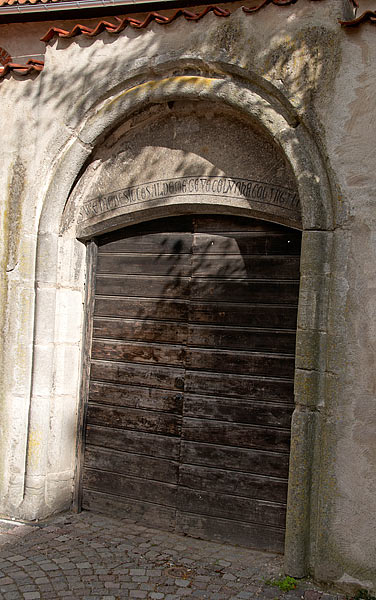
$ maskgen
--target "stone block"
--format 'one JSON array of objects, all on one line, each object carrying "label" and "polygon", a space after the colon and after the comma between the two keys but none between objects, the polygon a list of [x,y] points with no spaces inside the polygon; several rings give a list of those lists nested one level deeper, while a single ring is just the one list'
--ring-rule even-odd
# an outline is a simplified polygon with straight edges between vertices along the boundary
[{"label": "stone block", "polygon": [[59,285],[66,287],[80,290],[83,289],[85,281],[86,253],[86,245],[74,238],[65,235],[59,238],[58,259],[58,275]]},{"label": "stone block", "polygon": [[330,282],[329,275],[309,275],[307,276],[303,274],[301,278],[300,287],[298,317],[298,328],[304,330],[313,330],[325,332],[327,329]]},{"label": "stone block", "polygon": [[54,362],[54,352],[55,348],[53,344],[39,344],[34,346],[33,363],[34,367],[33,374],[33,397],[42,397],[47,398],[51,395],[53,384]]},{"label": "stone block", "polygon": [[52,285],[56,285],[58,258],[58,234],[49,232],[39,236],[38,241],[36,276],[38,284],[43,283]]},{"label": "stone block", "polygon": [[56,293],[56,330],[55,341],[59,344],[71,344],[76,345],[80,344],[82,337],[82,329],[83,307],[84,299],[80,291],[64,288],[59,288]]},{"label": "stone block", "polygon": [[296,368],[301,369],[321,371],[325,371],[326,365],[327,334],[319,331],[302,330],[298,330],[296,340]]},{"label": "stone block", "polygon": [[317,371],[304,370],[297,368],[295,372],[295,381],[294,386],[295,402],[300,405],[314,407],[324,404],[325,400],[323,384],[324,375]]},{"label": "stone block", "polygon": [[56,394],[73,396],[77,395],[80,383],[79,379],[81,355],[80,349],[77,345],[69,344],[60,344],[56,347],[54,359],[54,386]]},{"label": "stone block", "polygon": [[331,269],[333,236],[332,232],[320,231],[312,231],[308,230],[303,232],[302,239],[301,268],[301,272],[306,275],[313,274],[324,275],[330,273]]},{"label": "stone block", "polygon": [[37,289],[36,298],[35,323],[35,343],[38,345],[46,345],[53,344],[55,336],[56,306],[56,288],[42,283]]}]

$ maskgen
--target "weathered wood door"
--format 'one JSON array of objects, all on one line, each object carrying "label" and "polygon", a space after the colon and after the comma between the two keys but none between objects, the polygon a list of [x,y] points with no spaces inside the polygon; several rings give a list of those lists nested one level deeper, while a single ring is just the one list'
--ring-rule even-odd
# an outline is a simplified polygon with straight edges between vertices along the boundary
[{"label": "weathered wood door", "polygon": [[122,230],[99,239],[96,279],[90,384],[86,423],[82,502],[84,508],[135,518],[143,523],[196,536],[270,550],[283,551],[291,417],[293,406],[294,350],[299,281],[300,233],[277,225],[248,219],[223,216],[191,216],[160,220]]}]

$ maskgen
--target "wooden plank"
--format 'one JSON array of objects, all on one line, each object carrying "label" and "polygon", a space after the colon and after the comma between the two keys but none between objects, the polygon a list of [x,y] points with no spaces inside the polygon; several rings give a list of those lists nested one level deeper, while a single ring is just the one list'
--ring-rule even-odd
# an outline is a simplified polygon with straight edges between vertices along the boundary
[{"label": "wooden plank", "polygon": [[291,422],[291,416],[294,409],[293,405],[253,402],[249,400],[241,400],[232,398],[214,397],[210,397],[186,394],[184,397],[184,416],[203,419],[202,418],[247,424],[260,425],[285,428],[290,428]]},{"label": "wooden plank", "polygon": [[154,365],[142,365],[130,363],[109,362],[93,360],[91,366],[91,379],[100,381],[134,385],[148,386],[165,389],[180,390],[184,389],[184,369]]},{"label": "wooden plank", "polygon": [[[172,343],[179,344],[186,343],[188,332],[188,326],[186,323],[171,321],[157,321],[141,319],[109,318],[103,317],[95,317],[93,325],[93,334],[94,338],[120,339],[150,342],[157,341],[163,343]],[[279,337],[275,332],[271,337]],[[170,315],[167,310],[165,316]]]},{"label": "wooden plank", "polygon": [[225,446],[217,446],[213,444],[205,444],[183,440],[181,441],[181,462],[186,464],[199,465],[207,467],[221,468],[227,470],[234,470],[280,478],[287,479],[288,475],[289,461],[289,455],[259,450]]},{"label": "wooden plank", "polygon": [[282,429],[272,428],[219,421],[199,419],[184,416],[182,428],[182,439],[220,445],[238,446],[249,448],[255,448],[288,453],[290,442],[290,432]]},{"label": "wooden plank", "polygon": [[253,499],[245,498],[233,495],[199,491],[179,486],[177,494],[177,507],[179,511],[209,516],[226,518],[247,523],[256,523],[283,528],[285,526],[286,514],[286,509],[284,505],[277,504]]},{"label": "wooden plank", "polygon": [[275,305],[294,304],[298,303],[299,281],[254,281],[247,279],[218,279],[214,278],[209,280],[205,279],[193,278],[191,288],[191,300],[202,300],[218,302],[228,302],[231,298],[231,302],[245,302],[253,304],[271,304]]},{"label": "wooden plank", "polygon": [[150,254],[99,254],[98,259],[97,270],[98,274],[118,274],[123,275],[134,274],[166,276],[185,277],[191,275],[191,254],[185,254],[156,255]]},{"label": "wooden plank", "polygon": [[177,460],[179,458],[180,444],[180,438],[153,434],[135,431],[114,429],[114,428],[96,426],[88,424],[86,430],[86,443],[88,444],[146,455],[149,455]]},{"label": "wooden plank", "polygon": [[276,377],[282,377],[293,378],[294,374],[294,364],[295,360],[293,355],[273,354],[232,350],[206,349],[193,349],[191,348],[186,350],[186,367],[189,369],[197,369],[209,371],[216,371],[222,374],[227,373],[236,373],[250,375],[260,375],[267,376],[271,374]]},{"label": "wooden plank", "polygon": [[157,527],[166,530],[174,531],[175,527],[175,508],[163,506],[149,502],[145,502],[134,499],[130,500],[101,492],[85,489],[83,497],[83,508],[89,510],[106,514],[114,518],[123,519],[129,519],[144,526]]},{"label": "wooden plank", "polygon": [[190,323],[202,323],[232,326],[232,325],[256,328],[287,329],[295,329],[297,318],[297,307],[285,306],[278,307],[269,305],[263,305],[241,304],[220,302],[208,302],[204,303],[192,302],[190,308]]},{"label": "wooden plank", "polygon": [[[96,290],[96,296],[116,296],[123,297],[131,306],[132,302],[140,311],[140,297],[143,304],[148,297],[148,303],[153,305],[153,310],[158,310],[157,301],[161,301],[173,310],[179,309],[185,311],[182,318],[186,317],[186,304],[182,301],[190,296],[192,300],[205,300],[213,302],[228,302],[230,297],[235,302],[248,302],[252,304],[272,304],[277,305],[298,304],[299,281],[255,281],[243,279],[236,279],[230,280],[213,278],[209,280],[197,278],[192,281],[191,292],[189,290],[189,279],[179,278],[128,276],[105,275],[97,277]],[[168,312],[164,318],[171,320],[176,320],[176,316],[169,316]],[[142,317],[142,313],[137,312],[136,316]]]},{"label": "wooden plank", "polygon": [[210,396],[241,397],[262,401],[279,402],[293,403],[293,382],[287,380],[229,374],[222,378],[219,374],[202,371],[187,371],[185,379],[185,392]]},{"label": "wooden plank", "polygon": [[[142,307],[138,298],[142,296],[142,304],[145,298],[168,299],[185,299],[189,298],[190,292],[189,284],[190,282],[189,278],[184,278],[175,276],[165,277],[153,276],[151,275],[146,277],[141,275],[132,276],[102,275],[97,275],[96,280],[96,295],[113,296],[123,296],[130,299],[134,297],[138,299],[134,301],[138,306],[139,312],[128,316],[137,316],[143,319]],[[118,315],[114,312],[114,316],[122,316],[122,311]],[[101,314],[96,309],[94,314]],[[166,318],[175,319],[172,316]]]},{"label": "wooden plank", "polygon": [[86,468],[84,471],[83,483],[83,487],[91,490],[108,493],[118,496],[146,501],[173,507],[176,505],[176,486],[171,484],[154,481],[141,478],[131,477],[115,473]]},{"label": "wooden plank", "polygon": [[[230,279],[235,278],[260,279],[295,280],[299,279],[300,257],[290,256],[268,256],[228,255],[192,255],[192,276],[196,277],[217,278],[225,277]],[[173,272],[181,276],[188,274],[188,270],[185,272],[177,269]]]},{"label": "wooden plank", "polygon": [[214,254],[234,254],[238,253],[241,255],[258,254],[262,255],[267,254],[300,255],[301,237],[300,232],[274,233],[270,232],[231,232],[229,233],[220,233],[216,234],[198,233],[194,234],[193,239],[192,250],[193,254],[211,255]]},{"label": "wooden plank", "polygon": [[127,408],[123,408],[93,404],[89,404],[87,412],[87,424],[112,427],[160,434],[178,436],[181,430],[181,417],[176,415],[147,410],[142,410]]},{"label": "wooden plank", "polygon": [[178,480],[178,462],[164,459],[139,455],[126,452],[122,452],[90,446],[86,446],[85,459],[85,468],[91,468],[102,471],[106,471],[150,479],[173,484],[177,484]]},{"label": "wooden plank", "polygon": [[235,495],[285,504],[287,497],[287,481],[242,472],[208,468],[191,465],[180,464],[179,485],[197,490]]},{"label": "wooden plank", "polygon": [[184,365],[186,349],[184,346],[180,346],[169,344],[157,344],[134,342],[128,342],[116,340],[111,340],[93,339],[92,348],[92,359],[151,364],[177,366]]},{"label": "wooden plank", "polygon": [[246,232],[248,233],[252,231],[259,232],[269,231],[268,232],[282,233],[292,230],[281,225],[267,221],[265,221],[243,217],[228,215],[197,215],[193,216],[193,229],[194,233],[203,232]]},{"label": "wooden plank", "polygon": [[[190,322],[234,326],[240,326],[256,328],[285,329],[295,329],[297,317],[297,306],[282,306],[241,304],[226,302],[192,302],[190,308]],[[141,299],[136,301],[132,298],[96,298],[95,305],[95,315],[105,317],[132,317],[139,320],[146,319],[173,319],[177,321],[183,321],[187,318],[188,306],[185,301],[178,303],[174,301]]]},{"label": "wooden plank", "polygon": [[265,329],[266,330],[249,329],[242,327],[232,327],[201,325],[189,325],[187,337],[188,341],[188,345],[196,347],[212,347],[216,348],[241,349],[245,350],[250,349],[257,351],[277,352],[295,354],[296,331],[271,330]]},{"label": "wooden plank", "polygon": [[276,234],[271,234],[267,235],[266,246],[266,254],[270,254],[295,255],[300,257],[301,251],[302,234],[299,232],[290,230],[286,233]]},{"label": "wooden plank", "polygon": [[163,254],[190,254],[192,243],[192,233],[188,232],[166,232],[158,233],[139,234],[129,235],[123,238],[108,242],[104,245],[100,247],[100,254],[115,253],[141,253],[162,255]]},{"label": "wooden plank", "polygon": [[143,323],[145,319],[158,320],[172,320],[180,322],[187,320],[188,310],[188,302],[181,300],[176,300],[150,299],[144,298],[141,300],[134,298],[110,297],[96,297],[95,304],[95,316],[115,318],[119,319],[124,317],[133,318]]},{"label": "wooden plank", "polygon": [[177,526],[177,531],[185,535],[217,542],[237,545],[272,552],[283,553],[284,547],[284,529],[280,528],[268,527],[256,524],[250,524],[232,520],[212,517],[192,515],[188,513],[183,513],[179,511],[176,518]]},{"label": "wooden plank", "polygon": [[175,235],[178,233],[192,232],[193,225],[192,222],[192,215],[182,215],[178,216],[174,216],[161,219],[157,219],[126,227],[100,236],[98,243],[100,252],[102,247],[112,242],[135,237],[147,239],[150,234],[160,233],[164,234],[168,233],[172,233]]},{"label": "wooden plank", "polygon": [[109,404],[113,406],[119,406],[142,409],[148,409],[171,413],[181,414],[183,406],[183,396],[181,392],[162,390],[147,387],[113,384],[91,381],[89,392],[89,401],[99,404]]},{"label": "wooden plank", "polygon": [[87,246],[86,265],[87,278],[85,289],[85,299],[83,337],[83,355],[81,379],[80,394],[80,400],[78,410],[78,429],[77,436],[78,440],[76,452],[76,474],[73,495],[73,510],[76,512],[81,512],[82,506],[82,476],[84,460],[85,444],[84,439],[86,423],[86,414],[89,390],[90,376],[91,345],[93,325],[94,297],[96,264],[97,254],[97,245],[94,241],[90,241]]}]

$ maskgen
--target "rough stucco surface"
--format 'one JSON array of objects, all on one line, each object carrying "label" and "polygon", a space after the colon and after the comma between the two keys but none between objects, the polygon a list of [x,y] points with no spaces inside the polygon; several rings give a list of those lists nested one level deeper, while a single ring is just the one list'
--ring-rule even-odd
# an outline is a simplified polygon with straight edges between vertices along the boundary
[{"label": "rough stucco surface", "polygon": [[[236,84],[245,107],[251,105],[250,92],[257,92],[258,101],[251,108],[259,124],[247,139],[259,136],[261,130],[278,131],[280,145],[302,157],[298,170],[290,158],[289,186],[294,188],[293,171],[298,186],[308,174],[322,190],[334,217],[314,221],[307,198],[303,209],[304,235],[296,381],[297,408],[294,419],[293,456],[287,538],[287,569],[298,572],[297,554],[303,554],[312,574],[318,579],[376,587],[375,464],[375,354],[376,270],[375,265],[376,219],[373,205],[376,173],[371,129],[376,108],[375,33],[370,24],[356,31],[342,30],[336,19],[350,14],[347,0],[303,1],[283,9],[271,6],[249,17],[239,9],[227,20],[210,14],[197,24],[179,20],[168,26],[153,24],[143,31],[127,30],[115,37],[105,33],[94,39],[54,40],[45,50],[46,69],[36,78],[7,77],[0,86],[3,125],[0,176],[2,189],[0,262],[2,274],[0,294],[1,354],[0,446],[1,514],[36,520],[70,505],[75,467],[75,446],[81,361],[85,270],[85,245],[78,241],[68,204],[89,194],[95,178],[112,191],[103,169],[93,174],[93,160],[112,160],[107,138],[112,130],[128,126],[117,107],[129,97],[141,99],[136,111],[151,110],[149,98],[158,98],[158,79],[169,77],[162,100],[180,101],[188,84],[178,77],[190,75]],[[14,56],[45,51],[38,40],[51,24],[1,25],[2,45]],[[247,153],[240,139],[238,155],[228,124],[232,150],[227,157],[222,150],[225,171],[242,178]],[[222,84],[213,85],[218,107],[225,101],[224,120],[228,119],[231,101]],[[316,150],[317,168],[303,167],[308,145]],[[319,162],[328,170],[329,187],[320,174]],[[63,213],[64,207],[77,178],[82,178]],[[197,90],[197,100],[206,100],[203,86]],[[191,135],[199,117],[189,117]],[[217,142],[208,130],[205,135],[210,145]],[[303,134],[309,142],[296,148]],[[190,82],[190,103],[194,95],[194,84]],[[300,514],[294,505],[307,507]],[[142,136],[147,139],[147,119]],[[184,172],[186,156],[180,156]],[[245,129],[244,115],[238,117]],[[92,165],[83,173],[85,162]]]}]

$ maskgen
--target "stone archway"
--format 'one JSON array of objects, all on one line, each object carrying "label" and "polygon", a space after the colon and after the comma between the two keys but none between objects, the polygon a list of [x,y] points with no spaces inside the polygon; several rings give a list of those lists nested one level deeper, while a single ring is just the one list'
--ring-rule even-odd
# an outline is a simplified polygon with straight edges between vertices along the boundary
[{"label": "stone archway", "polygon": [[[40,221],[36,281],[42,281],[47,259],[54,262],[61,251],[68,259],[50,271],[56,274],[50,278],[50,292],[64,304],[64,293],[75,301],[66,303],[65,319],[75,319],[81,303],[84,284],[84,246],[75,240],[77,236],[84,239],[119,226],[119,222],[98,220],[91,229],[83,230],[77,222],[78,213],[71,211],[73,219],[65,221],[60,232],[50,224],[59,222],[72,184],[72,174],[77,175],[83,168],[96,145],[121,123],[127,121],[143,108],[166,101],[205,99],[231,107],[241,115],[245,115],[270,135],[286,156],[298,185],[305,233],[303,237],[301,304],[297,345],[298,349],[296,378],[297,404],[293,423],[291,484],[288,517],[286,556],[289,571],[297,575],[306,573],[309,532],[309,519],[313,423],[317,418],[313,410],[302,408],[316,403],[323,389],[318,346],[313,341],[325,326],[325,315],[319,325],[311,319],[312,311],[304,312],[304,306],[316,305],[314,314],[326,315],[326,280],[322,275],[331,234],[332,218],[328,180],[319,154],[313,142],[291,117],[293,111],[275,101],[271,104],[264,94],[253,91],[248,79],[239,83],[229,77],[191,76],[172,77],[167,66],[158,80],[146,81],[143,73],[143,83],[129,82],[122,91],[111,94],[90,112],[78,129],[77,137],[69,142],[56,164]],[[75,329],[75,343],[61,342],[61,317],[54,317],[50,330],[56,334],[48,358],[56,371],[66,364],[68,351],[74,346],[69,362],[71,410],[72,419],[79,378],[71,374],[79,374],[79,356],[81,325],[77,322]],[[38,512],[57,510],[69,501],[71,474],[68,468],[65,484],[61,479],[50,487],[50,504]],[[34,360],[38,360],[40,346],[44,339],[46,295],[43,289],[38,288],[35,333]],[[48,450],[51,461],[61,440],[55,435],[65,418],[61,410],[53,410],[52,428]],[[30,461],[26,468],[25,507],[32,506],[32,490],[33,478],[40,477],[40,470]],[[122,215],[122,224],[153,218],[152,210],[159,208],[148,206],[129,217]],[[38,412],[36,404],[32,397],[30,424],[33,430],[39,426],[46,430],[45,419]],[[240,215],[256,216],[249,205],[226,209]],[[74,443],[66,439],[63,443],[69,443],[70,453],[74,455]],[[39,374],[35,369],[33,386],[37,385]],[[67,383],[61,382],[62,388],[67,390]],[[179,207],[176,212],[189,210]]]}]

